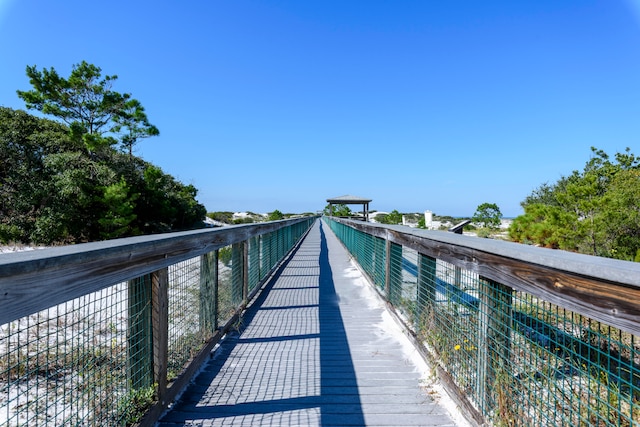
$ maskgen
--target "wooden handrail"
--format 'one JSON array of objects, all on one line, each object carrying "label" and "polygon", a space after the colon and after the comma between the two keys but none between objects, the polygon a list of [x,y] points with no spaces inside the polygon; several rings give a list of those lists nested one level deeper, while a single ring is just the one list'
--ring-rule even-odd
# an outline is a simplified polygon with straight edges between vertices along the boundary
[{"label": "wooden handrail", "polygon": [[640,263],[605,258],[490,239],[485,239],[440,231],[414,229],[404,226],[392,226],[339,219],[334,216],[334,220],[366,233],[415,250],[419,253],[448,262],[456,266],[473,272],[519,291],[527,293],[569,310],[574,311],[635,335],[640,335]]},{"label": "wooden handrail", "polygon": [[0,324],[5,324],[14,320],[115,284],[148,274],[184,260],[205,254],[228,245],[245,241],[251,237],[262,235],[309,219],[307,217],[256,224],[247,224],[211,229],[206,229],[118,239],[31,251],[3,254],[0,259]]}]

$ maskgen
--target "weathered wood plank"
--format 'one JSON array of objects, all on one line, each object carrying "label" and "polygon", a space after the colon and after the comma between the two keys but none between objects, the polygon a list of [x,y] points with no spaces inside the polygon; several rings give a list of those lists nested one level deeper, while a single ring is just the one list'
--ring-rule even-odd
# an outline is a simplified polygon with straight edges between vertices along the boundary
[{"label": "weathered wood plank", "polygon": [[218,326],[217,312],[218,310],[218,261],[219,255],[217,250],[209,253],[202,255],[200,261],[200,277],[199,281],[200,289],[199,308],[200,316],[199,314],[200,328],[204,337],[214,333]]},{"label": "weathered wood plank", "polygon": [[617,260],[537,247],[509,242],[465,236],[444,232],[411,229],[407,227],[381,225],[356,221],[347,221],[333,218],[354,228],[415,250],[421,254],[442,260],[513,288],[518,291],[525,292],[569,310],[574,311],[635,335],[640,335],[640,263]]},{"label": "weathered wood plank", "polygon": [[0,258],[0,325],[16,319],[109,286],[151,273],[181,261],[204,254],[228,245],[241,242],[253,236],[275,231],[299,222],[307,221],[308,217],[297,219],[245,225],[128,238],[51,248],[33,251],[3,254]]},{"label": "weathered wood plank", "polygon": [[388,324],[383,328],[385,304],[364,282],[354,278],[354,272],[348,256],[335,237],[328,234],[323,240],[317,224],[290,261],[286,262],[276,280],[265,287],[264,293],[248,308],[239,333],[229,334],[221,343],[214,356],[180,399],[160,421],[157,426],[183,425],[195,422],[204,425],[306,425],[310,426],[351,425],[425,425],[452,426],[454,422],[447,410],[429,397],[423,383],[427,370],[421,370],[408,359],[403,334]]}]

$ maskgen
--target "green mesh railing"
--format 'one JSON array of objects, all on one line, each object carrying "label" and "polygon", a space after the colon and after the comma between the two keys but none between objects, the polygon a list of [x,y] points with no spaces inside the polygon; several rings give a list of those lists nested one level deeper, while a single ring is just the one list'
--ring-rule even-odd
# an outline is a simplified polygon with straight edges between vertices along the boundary
[{"label": "green mesh railing", "polygon": [[[0,294],[9,295],[19,294],[23,271],[31,275],[33,285],[50,289],[51,297],[44,296],[38,304],[47,308],[30,313],[12,305],[12,316],[5,307],[0,316],[0,369],[0,426],[53,425],[94,426],[125,426],[137,422],[153,404],[162,409],[178,391],[174,387],[179,381],[186,382],[185,373],[196,368],[190,364],[232,325],[226,324],[232,320],[314,222],[314,217],[302,219],[195,232],[178,233],[156,237],[151,247],[143,246],[149,238],[123,239],[117,251],[125,256],[112,255],[112,246],[118,245],[118,240],[106,243],[104,250],[88,243],[91,252],[82,252],[83,245],[75,245],[76,258],[91,257],[81,262],[56,265],[56,257],[47,258],[48,250],[39,251],[39,261],[27,261],[19,254],[3,255],[5,263],[0,263]],[[110,284],[98,272],[129,278]],[[137,275],[135,271],[147,269],[150,262],[154,263],[154,272]],[[48,307],[46,302],[57,298],[65,301]],[[50,286],[40,284],[39,277],[46,277]],[[28,305],[32,302],[26,297],[19,304]],[[211,246],[213,250],[203,251],[205,246]],[[58,294],[72,296],[68,300]],[[139,255],[141,260],[129,260]]]},{"label": "green mesh railing", "polygon": [[0,327],[0,426],[44,425],[89,425],[98,420],[115,424],[119,417],[117,413],[127,413],[127,384],[129,379],[144,376],[142,366],[134,363],[129,370],[126,361],[137,359],[135,348],[128,346],[127,336],[136,336],[137,324],[128,324],[127,317],[117,316],[127,310],[128,290],[126,284],[119,284],[13,321]]},{"label": "green mesh railing", "polygon": [[[456,394],[470,403],[476,415],[496,426],[640,426],[640,341],[638,336],[560,306],[563,295],[536,295],[516,290],[511,286],[483,277],[472,271],[382,238],[384,230],[376,229],[376,236],[355,228],[360,226],[344,221],[325,219],[366,274],[412,330],[420,342],[453,383]],[[456,246],[442,243],[438,248],[450,258],[455,256]],[[461,265],[478,263],[461,256]],[[398,236],[398,227],[388,236]],[[420,241],[413,237],[406,241]]]}]

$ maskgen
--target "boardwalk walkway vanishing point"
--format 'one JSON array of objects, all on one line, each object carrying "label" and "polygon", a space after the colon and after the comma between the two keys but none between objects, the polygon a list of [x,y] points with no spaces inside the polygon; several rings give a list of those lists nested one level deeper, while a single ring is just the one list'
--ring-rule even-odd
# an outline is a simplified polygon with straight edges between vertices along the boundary
[{"label": "boardwalk walkway vanishing point", "polygon": [[317,221],[292,256],[249,307],[237,332],[228,335],[182,397],[160,420],[158,427],[169,427],[179,425],[200,426],[463,426],[467,424],[445,394],[429,377],[428,368],[376,293],[352,264],[346,251],[328,228]]}]

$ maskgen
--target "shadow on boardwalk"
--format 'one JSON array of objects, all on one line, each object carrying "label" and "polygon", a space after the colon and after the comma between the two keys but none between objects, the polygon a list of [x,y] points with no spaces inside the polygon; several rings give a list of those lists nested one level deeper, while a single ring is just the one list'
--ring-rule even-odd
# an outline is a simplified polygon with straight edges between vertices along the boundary
[{"label": "shadow on boardwalk", "polygon": [[374,310],[361,300],[358,288],[343,272],[350,266],[346,253],[332,234],[327,237],[319,221],[248,309],[238,330],[225,338],[208,363],[176,405],[160,421],[159,426],[190,425],[276,426],[453,425],[448,415],[428,398],[420,387],[420,374],[402,358],[399,346],[387,337],[381,337],[374,324],[381,322],[382,307]]}]

